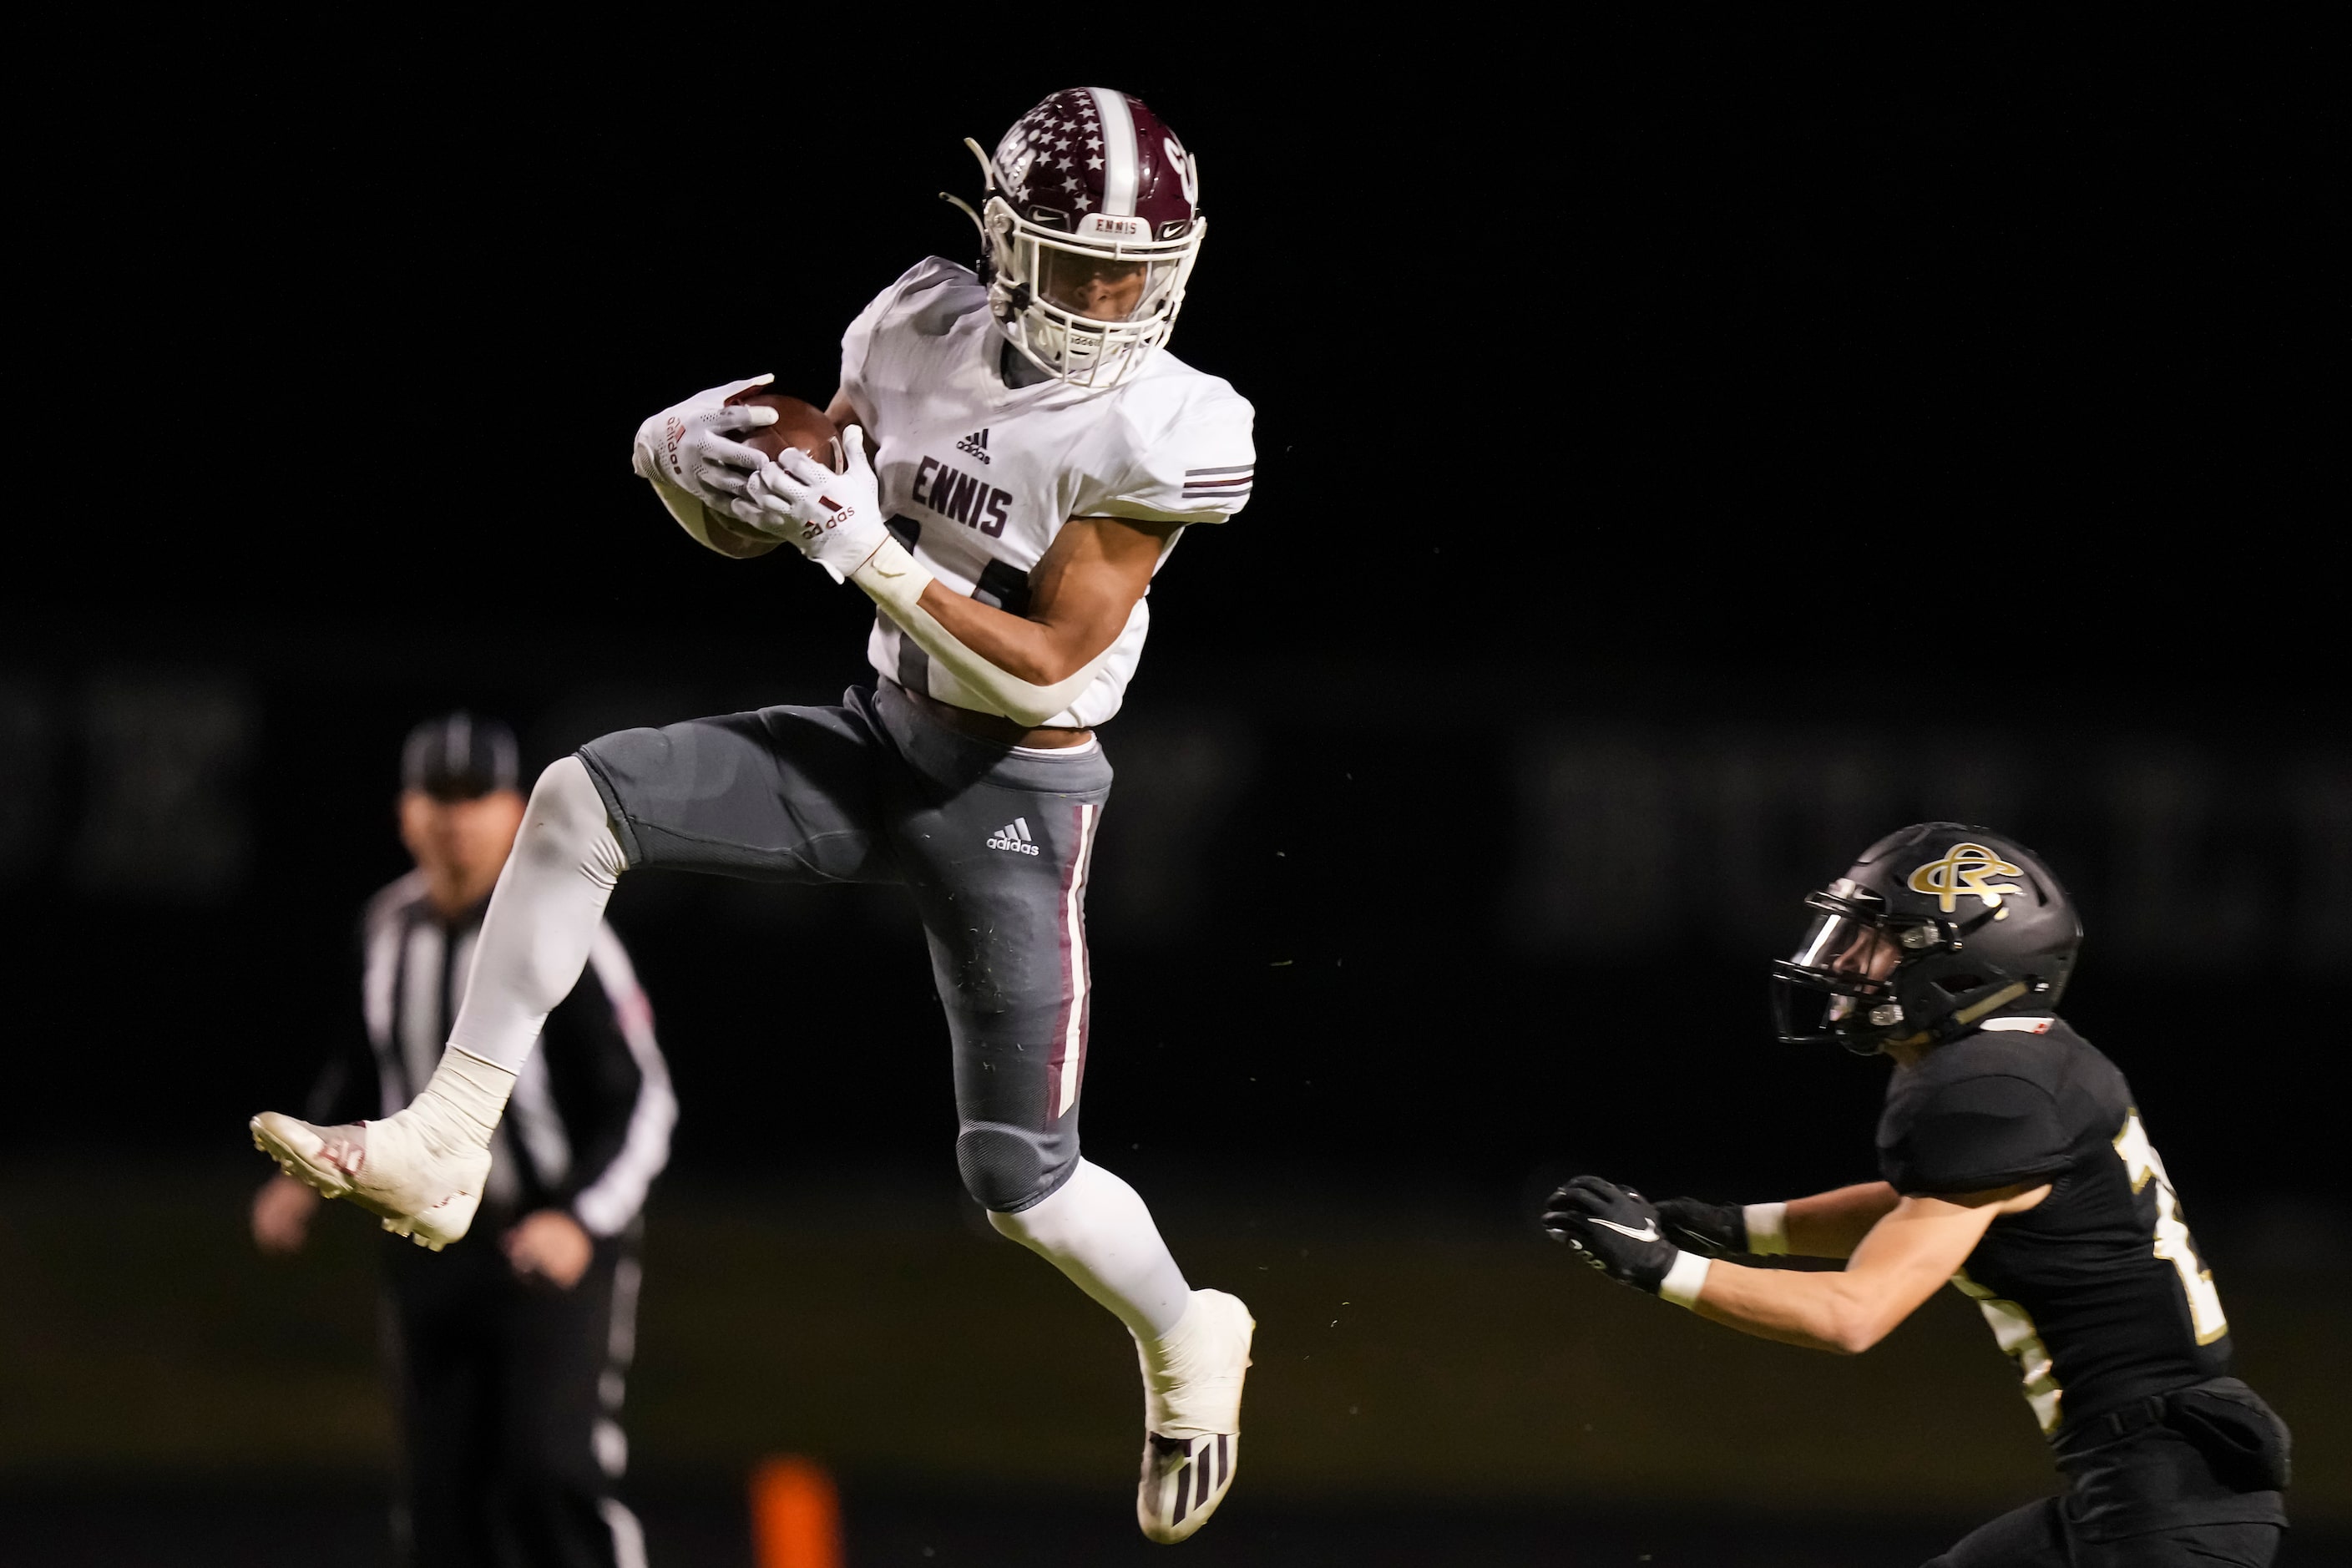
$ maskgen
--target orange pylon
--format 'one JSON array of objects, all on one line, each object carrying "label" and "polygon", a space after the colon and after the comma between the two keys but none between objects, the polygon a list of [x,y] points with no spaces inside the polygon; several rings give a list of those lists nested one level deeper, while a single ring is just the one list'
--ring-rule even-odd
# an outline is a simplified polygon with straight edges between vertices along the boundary
[{"label": "orange pylon", "polygon": [[833,1479],[820,1464],[800,1456],[781,1456],[763,1460],[756,1467],[751,1479],[751,1506],[755,1558],[758,1568],[843,1568],[844,1557],[838,1496]]}]

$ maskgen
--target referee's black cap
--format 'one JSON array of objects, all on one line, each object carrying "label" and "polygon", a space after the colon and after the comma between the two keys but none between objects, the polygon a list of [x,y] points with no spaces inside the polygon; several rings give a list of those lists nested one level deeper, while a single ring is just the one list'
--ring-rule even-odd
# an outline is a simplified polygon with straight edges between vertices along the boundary
[{"label": "referee's black cap", "polygon": [[404,789],[417,789],[443,801],[470,800],[498,790],[516,788],[518,781],[518,751],[514,734],[505,722],[460,710],[423,721],[411,730],[403,748],[402,780]]}]

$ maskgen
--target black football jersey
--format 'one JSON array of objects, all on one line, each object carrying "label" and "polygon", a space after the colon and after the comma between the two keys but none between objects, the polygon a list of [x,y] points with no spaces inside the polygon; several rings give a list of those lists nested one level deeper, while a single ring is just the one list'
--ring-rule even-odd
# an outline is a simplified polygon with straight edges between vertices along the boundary
[{"label": "black football jersey", "polygon": [[1901,1194],[1957,1194],[2023,1183],[2051,1183],[2052,1194],[2033,1209],[1996,1218],[1952,1282],[1978,1302],[2001,1349],[2018,1362],[2028,1399],[2046,1435],[2141,1397],[2226,1373],[2231,1355],[2228,1327],[2212,1278],[2188,1230],[2177,1194],[2142,1122],[2125,1077],[2110,1060],[2054,1017],[2002,1017],[1937,1048],[1913,1068],[1895,1069],[1876,1136],[1882,1173]]}]

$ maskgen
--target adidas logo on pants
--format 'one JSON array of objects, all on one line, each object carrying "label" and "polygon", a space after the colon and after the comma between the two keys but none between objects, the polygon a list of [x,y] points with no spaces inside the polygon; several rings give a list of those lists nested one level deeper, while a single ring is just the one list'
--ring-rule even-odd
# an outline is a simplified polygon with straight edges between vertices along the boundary
[{"label": "adidas logo on pants", "polygon": [[1000,829],[985,841],[986,847],[1037,857],[1041,852],[1034,845],[1025,817],[1016,817],[1012,823]]}]

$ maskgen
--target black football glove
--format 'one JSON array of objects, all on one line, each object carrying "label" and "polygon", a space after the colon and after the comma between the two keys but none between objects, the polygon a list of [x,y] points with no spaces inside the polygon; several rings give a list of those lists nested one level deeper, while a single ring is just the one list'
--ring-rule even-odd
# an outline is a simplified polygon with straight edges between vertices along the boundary
[{"label": "black football glove", "polygon": [[1662,1199],[1654,1205],[1667,1238],[1684,1249],[1709,1258],[1748,1254],[1750,1249],[1744,1205],[1715,1204],[1690,1198]]},{"label": "black football glove", "polygon": [[1660,1211],[1637,1193],[1592,1175],[1583,1175],[1555,1191],[1546,1204],[1541,1222],[1549,1234],[1579,1253],[1590,1265],[1620,1282],[1655,1295],[1679,1251],[1660,1228]]}]

